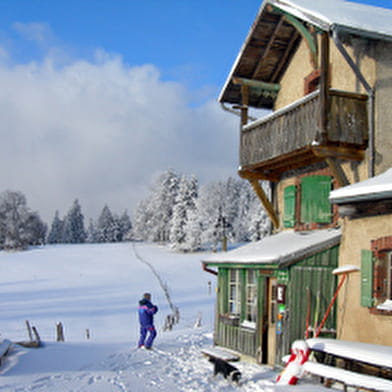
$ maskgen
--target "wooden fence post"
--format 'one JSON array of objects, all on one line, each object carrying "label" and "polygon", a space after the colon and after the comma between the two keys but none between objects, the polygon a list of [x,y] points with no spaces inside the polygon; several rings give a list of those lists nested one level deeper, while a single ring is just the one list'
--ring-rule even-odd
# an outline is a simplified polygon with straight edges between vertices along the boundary
[{"label": "wooden fence post", "polygon": [[56,324],[57,336],[57,341],[59,342],[63,342],[64,340],[64,333],[63,326],[61,322],[60,322]]}]

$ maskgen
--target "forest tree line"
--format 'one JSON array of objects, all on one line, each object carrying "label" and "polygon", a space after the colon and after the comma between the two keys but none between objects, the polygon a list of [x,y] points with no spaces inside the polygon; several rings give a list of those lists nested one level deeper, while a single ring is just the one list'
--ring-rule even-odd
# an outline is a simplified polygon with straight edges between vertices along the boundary
[{"label": "forest tree line", "polygon": [[247,182],[240,179],[229,178],[224,181],[213,182],[199,187],[197,177],[179,174],[171,169],[160,174],[152,184],[148,196],[138,204],[132,221],[126,210],[120,215],[113,213],[106,204],[96,220],[90,219],[87,227],[81,205],[77,198],[63,218],[57,210],[50,226],[44,223],[37,212],[33,212],[28,208],[25,196],[21,192],[7,191],[0,194],[0,248],[5,250],[16,249],[25,249],[30,245],[54,244],[99,243],[135,240],[167,244],[177,251],[194,251],[202,249],[217,249],[223,241],[240,242],[257,241],[270,233],[270,222],[258,199]]},{"label": "forest tree line", "polygon": [[[199,187],[197,177],[181,175],[172,170],[168,170],[160,175],[153,184],[149,196],[138,205],[135,213],[133,234],[135,239],[145,241],[169,244],[173,249],[181,251],[193,251],[201,249],[217,249],[224,239],[234,243],[256,241],[269,234],[271,226],[270,221],[260,202],[247,181],[240,179],[229,178],[224,181],[212,182]],[[263,183],[263,187],[268,191],[267,184]]]}]

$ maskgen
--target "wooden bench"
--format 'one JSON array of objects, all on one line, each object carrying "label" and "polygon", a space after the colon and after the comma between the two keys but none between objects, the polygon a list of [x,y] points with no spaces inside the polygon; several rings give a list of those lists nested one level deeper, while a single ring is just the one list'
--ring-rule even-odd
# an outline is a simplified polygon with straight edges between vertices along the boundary
[{"label": "wooden bench", "polygon": [[318,362],[308,361],[303,365],[303,369],[307,372],[320,377],[328,386],[332,382],[338,382],[344,385],[344,392],[350,387],[365,391],[392,391],[392,347],[331,339],[316,338],[307,340],[309,346]]},{"label": "wooden bench", "polygon": [[214,364],[214,375],[221,374],[227,379],[234,382],[238,383],[240,381],[241,375],[240,371],[234,366],[230,362],[235,362],[240,360],[240,356],[232,351],[216,347],[211,348],[207,348],[202,350],[202,354],[206,356],[210,362]]},{"label": "wooden bench", "polygon": [[361,374],[343,369],[311,361],[307,361],[303,366],[303,369],[307,372],[320,377],[325,380],[326,384],[327,384],[331,381],[342,383],[344,387],[344,391],[347,391],[347,387],[353,387],[360,390],[371,391],[379,391],[392,392],[392,381],[390,380],[384,379],[377,377]]},{"label": "wooden bench", "polygon": [[206,356],[210,358],[218,358],[225,361],[230,362],[234,362],[239,361],[240,357],[238,354],[233,352],[229,350],[218,347],[211,347],[213,348],[208,348],[202,349],[202,353]]}]

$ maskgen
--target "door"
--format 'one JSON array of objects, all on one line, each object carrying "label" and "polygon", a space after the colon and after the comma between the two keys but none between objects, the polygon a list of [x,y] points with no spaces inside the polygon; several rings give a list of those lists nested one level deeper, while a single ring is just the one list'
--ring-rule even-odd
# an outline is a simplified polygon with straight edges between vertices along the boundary
[{"label": "door", "polygon": [[276,352],[275,350],[276,346],[276,317],[277,313],[276,302],[276,278],[268,278],[268,351],[268,359],[267,363],[270,365],[275,365],[275,358]]}]

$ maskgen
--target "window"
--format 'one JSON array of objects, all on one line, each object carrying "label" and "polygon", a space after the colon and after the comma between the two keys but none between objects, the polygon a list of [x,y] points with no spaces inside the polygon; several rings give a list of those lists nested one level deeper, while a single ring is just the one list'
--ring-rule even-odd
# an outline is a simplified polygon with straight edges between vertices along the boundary
[{"label": "window", "polygon": [[371,241],[371,250],[362,250],[361,257],[361,298],[360,302],[362,306],[367,307],[375,314],[392,314],[392,236],[386,236]]},{"label": "window", "polygon": [[249,322],[256,323],[257,309],[257,287],[256,270],[247,270],[246,293],[246,309],[245,320]]},{"label": "window", "polygon": [[240,270],[236,269],[231,269],[229,272],[229,313],[237,315],[240,315],[241,304],[240,299],[241,290],[240,281]]},{"label": "window", "polygon": [[329,201],[329,194],[331,190],[331,176],[322,176],[316,175],[302,178],[301,185],[301,223],[331,223],[332,215],[332,207]]},{"label": "window", "polygon": [[382,252],[376,260],[375,265],[375,281],[376,285],[375,289],[375,296],[378,301],[377,302],[388,300],[392,300],[392,251]]},{"label": "window", "polygon": [[316,69],[311,73],[304,79],[304,91],[305,95],[306,95],[318,89],[319,88],[320,78],[320,69]]},{"label": "window", "polygon": [[286,228],[290,228],[295,226],[296,198],[296,187],[297,186],[293,185],[291,186],[287,186],[284,190],[284,227]]}]

